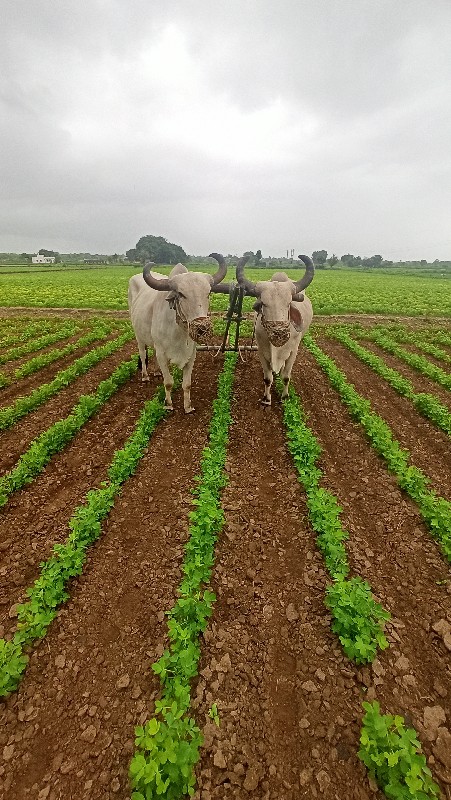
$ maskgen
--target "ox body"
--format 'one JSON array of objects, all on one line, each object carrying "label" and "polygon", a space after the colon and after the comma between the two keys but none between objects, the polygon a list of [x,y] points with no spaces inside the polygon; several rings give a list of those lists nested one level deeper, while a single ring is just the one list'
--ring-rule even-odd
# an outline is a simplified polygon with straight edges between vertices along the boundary
[{"label": "ox body", "polygon": [[142,381],[148,381],[147,362],[147,348],[152,346],[163,377],[165,390],[165,407],[172,410],[172,396],[173,379],[170,369],[171,363],[183,371],[182,385],[184,396],[184,409],[187,414],[195,410],[191,404],[191,376],[196,357],[196,342],[202,342],[211,332],[211,323],[209,313],[209,294],[226,275],[225,260],[218,254],[212,254],[221,266],[214,276],[199,272],[189,272],[182,263],[175,266],[168,277],[151,270],[152,263],[146,264],[142,275],[135,275],[129,280],[128,301],[131,320],[138,346],[142,372]]},{"label": "ox body", "polygon": [[271,405],[271,392],[274,376],[280,374],[284,384],[282,398],[287,398],[292,369],[301,340],[308,330],[313,318],[313,310],[311,302],[302,291],[313,280],[314,264],[308,256],[299,256],[307,268],[303,277],[295,283],[283,272],[275,273],[270,280],[253,283],[244,276],[244,267],[246,259],[241,259],[237,267],[237,281],[245,289],[246,293],[257,298],[254,308],[256,312],[255,332],[259,359],[263,369],[265,389],[262,404]]}]

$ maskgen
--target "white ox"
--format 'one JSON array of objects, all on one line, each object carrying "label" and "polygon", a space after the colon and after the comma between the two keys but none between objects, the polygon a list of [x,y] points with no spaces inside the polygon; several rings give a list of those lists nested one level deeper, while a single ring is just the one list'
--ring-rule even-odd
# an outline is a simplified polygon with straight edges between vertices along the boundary
[{"label": "white ox", "polygon": [[244,268],[247,258],[240,259],[237,266],[236,275],[238,283],[246,290],[246,294],[258,298],[254,306],[257,315],[255,329],[255,333],[258,349],[258,355],[263,368],[265,388],[262,404],[271,405],[271,389],[273,382],[273,374],[280,374],[284,384],[282,398],[287,398],[292,368],[297,354],[300,342],[310,325],[313,317],[312,303],[302,292],[312,281],[314,274],[314,264],[307,255],[298,256],[306,266],[304,276],[298,281],[293,281],[283,272],[275,273],[269,280],[253,283],[244,276]]},{"label": "white ox", "polygon": [[151,270],[152,262],[146,263],[142,275],[135,275],[129,280],[128,301],[131,320],[138,346],[143,381],[148,381],[147,364],[147,348],[152,347],[163,376],[165,391],[165,408],[173,410],[171,394],[174,381],[170,369],[171,363],[183,370],[184,409],[187,414],[193,412],[190,394],[192,372],[196,356],[196,342],[202,342],[212,332],[209,310],[209,295],[224,278],[227,268],[223,257],[215,252],[212,256],[218,261],[219,269],[214,275],[198,272],[190,272],[181,264],[177,264],[167,277]]}]

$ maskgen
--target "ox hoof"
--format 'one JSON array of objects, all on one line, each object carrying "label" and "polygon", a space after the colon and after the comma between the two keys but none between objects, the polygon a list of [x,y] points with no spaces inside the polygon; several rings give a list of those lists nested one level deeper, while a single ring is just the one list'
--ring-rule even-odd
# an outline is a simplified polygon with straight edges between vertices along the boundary
[{"label": "ox hoof", "polygon": [[164,409],[167,411],[172,412],[174,410],[173,405],[167,405],[165,402],[164,407]]},{"label": "ox hoof", "polygon": [[153,372],[153,377],[157,378],[162,377],[162,372],[158,370]]},{"label": "ox hoof", "polygon": [[194,407],[191,407],[187,409],[185,407],[185,412],[186,414],[190,414],[196,411]]},{"label": "ox hoof", "polygon": [[265,406],[271,406],[271,400],[266,399],[268,398],[263,397],[260,401],[261,404]]},{"label": "ox hoof", "polygon": [[150,382],[150,378],[147,376],[141,378],[141,382],[144,383]]}]

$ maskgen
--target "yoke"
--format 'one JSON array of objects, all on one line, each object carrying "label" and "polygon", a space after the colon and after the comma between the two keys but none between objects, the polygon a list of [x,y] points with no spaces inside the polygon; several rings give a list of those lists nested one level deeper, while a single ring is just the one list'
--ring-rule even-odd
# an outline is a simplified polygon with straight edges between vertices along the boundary
[{"label": "yoke", "polygon": [[[243,299],[246,294],[246,289],[232,282],[230,289],[229,296],[229,306],[226,315],[226,327],[221,346],[211,345],[198,345],[196,350],[205,351],[213,351],[220,352],[233,351],[237,352],[242,351],[255,351],[258,349],[256,345],[239,345],[240,326],[241,322],[244,318],[242,312]],[[232,322],[236,322],[235,338],[233,347],[228,341],[230,326]]]}]

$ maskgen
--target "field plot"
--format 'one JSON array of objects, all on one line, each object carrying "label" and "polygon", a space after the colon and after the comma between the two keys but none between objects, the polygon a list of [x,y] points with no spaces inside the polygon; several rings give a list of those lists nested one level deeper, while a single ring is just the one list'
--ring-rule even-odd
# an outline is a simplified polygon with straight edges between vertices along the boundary
[{"label": "field plot", "polygon": [[[317,271],[314,281],[309,290],[316,314],[391,314],[407,316],[429,315],[451,317],[451,302],[450,279],[445,277],[426,278],[422,276],[364,274],[346,270],[332,271]],[[101,269],[27,273],[25,281],[23,274],[0,274],[0,307],[86,308],[127,310],[127,289],[129,278],[140,270],[136,267],[112,267]],[[255,281],[269,279],[271,270],[250,268],[245,271],[250,280]],[[228,300],[225,295],[214,295],[212,299],[212,309],[226,309]],[[189,264],[190,269],[215,272],[217,267],[196,266]],[[298,268],[286,271],[295,281],[301,276]],[[229,268],[225,281],[235,280],[235,270]],[[244,309],[250,311],[254,302],[250,298],[245,298]],[[171,267],[158,266],[158,271],[168,275]]]},{"label": "field plot", "polygon": [[[382,713],[400,715],[417,731],[424,758],[406,749],[400,761],[412,789],[398,797],[451,797],[451,393],[450,389],[451,323],[319,322],[301,347],[293,372],[290,399],[282,405],[275,391],[272,408],[261,407],[262,372],[255,353],[241,358],[199,352],[193,375],[194,415],[184,415],[180,388],[176,390],[174,414],[164,412],[158,379],[141,384],[129,323],[112,315],[25,315],[0,319],[0,369],[5,380],[0,395],[0,798],[45,800],[183,798],[191,785],[196,800],[325,798],[330,800],[382,798],[387,780],[377,773],[379,789],[361,760],[371,747],[360,735],[365,702],[379,701]],[[388,771],[396,781],[397,757]]]}]

